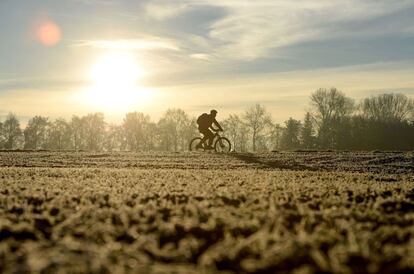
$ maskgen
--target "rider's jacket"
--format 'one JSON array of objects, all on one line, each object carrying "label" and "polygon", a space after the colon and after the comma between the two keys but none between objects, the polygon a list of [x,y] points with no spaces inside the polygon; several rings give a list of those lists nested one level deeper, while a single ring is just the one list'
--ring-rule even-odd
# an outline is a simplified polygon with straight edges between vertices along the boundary
[{"label": "rider's jacket", "polygon": [[220,129],[222,129],[221,127],[213,115],[212,115],[206,114],[208,115],[202,115],[204,116],[203,119],[199,119],[202,121],[199,121],[199,129],[206,129],[210,128],[213,124]]}]

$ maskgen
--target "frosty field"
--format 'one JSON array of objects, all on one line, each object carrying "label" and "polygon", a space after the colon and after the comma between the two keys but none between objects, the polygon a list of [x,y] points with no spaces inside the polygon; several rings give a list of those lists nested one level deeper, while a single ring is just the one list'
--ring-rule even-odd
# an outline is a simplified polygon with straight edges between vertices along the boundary
[{"label": "frosty field", "polygon": [[70,273],[265,273],[288,272],[302,273],[325,272],[347,273],[354,272],[414,272],[414,156],[412,152],[369,152],[363,153],[341,152],[280,152],[261,154],[234,153],[230,154],[201,153],[128,153],[46,152],[0,152],[0,272]]}]

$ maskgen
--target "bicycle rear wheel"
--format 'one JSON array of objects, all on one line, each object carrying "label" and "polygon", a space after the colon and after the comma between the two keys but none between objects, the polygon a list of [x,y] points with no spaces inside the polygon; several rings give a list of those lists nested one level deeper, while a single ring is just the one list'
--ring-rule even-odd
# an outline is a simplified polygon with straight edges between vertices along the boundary
[{"label": "bicycle rear wheel", "polygon": [[205,149],[202,146],[198,148],[197,146],[202,143],[202,138],[198,137],[193,138],[190,142],[189,147],[189,151],[202,151]]},{"label": "bicycle rear wheel", "polygon": [[214,147],[216,152],[226,153],[231,151],[231,142],[225,137],[220,137],[215,143]]}]

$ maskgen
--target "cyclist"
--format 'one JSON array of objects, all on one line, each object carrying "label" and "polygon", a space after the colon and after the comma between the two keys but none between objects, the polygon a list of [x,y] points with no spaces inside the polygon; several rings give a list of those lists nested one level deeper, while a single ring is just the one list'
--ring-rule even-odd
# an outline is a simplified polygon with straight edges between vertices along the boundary
[{"label": "cyclist", "polygon": [[[217,132],[218,131],[223,131],[222,127],[220,125],[217,121],[216,119],[217,111],[213,109],[213,110],[210,111],[210,114],[204,113],[198,117],[197,121],[198,127],[199,132],[203,134],[203,138],[201,142],[197,145],[197,148],[202,148],[204,143],[207,141],[207,145],[206,149],[213,149],[212,144],[213,140],[215,136],[213,132],[213,131]],[[212,127],[213,123],[218,129],[216,129]]]}]

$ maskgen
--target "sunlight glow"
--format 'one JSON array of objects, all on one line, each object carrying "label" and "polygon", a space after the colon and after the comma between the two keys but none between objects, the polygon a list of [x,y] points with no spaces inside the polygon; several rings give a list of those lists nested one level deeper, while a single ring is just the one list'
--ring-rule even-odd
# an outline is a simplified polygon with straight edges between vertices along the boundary
[{"label": "sunlight glow", "polygon": [[92,67],[90,73],[90,79],[93,84],[84,91],[84,98],[89,106],[91,105],[103,111],[124,111],[133,107],[141,106],[147,103],[151,94],[149,90],[139,86],[137,83],[139,78],[143,75],[143,71],[134,60],[133,56],[125,52],[114,52],[101,57]]}]

